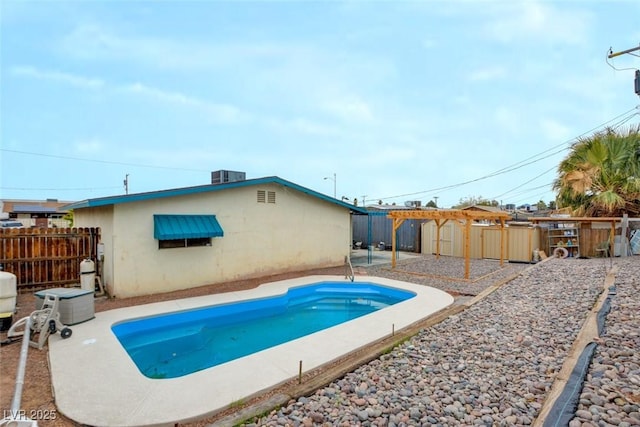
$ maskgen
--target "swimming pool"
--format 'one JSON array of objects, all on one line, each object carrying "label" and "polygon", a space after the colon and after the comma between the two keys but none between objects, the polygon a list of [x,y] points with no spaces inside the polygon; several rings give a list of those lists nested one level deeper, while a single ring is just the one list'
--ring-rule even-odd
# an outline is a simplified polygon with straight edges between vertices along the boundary
[{"label": "swimming pool", "polygon": [[142,374],[149,378],[160,379],[173,378],[194,373],[310,334],[372,313],[415,296],[414,292],[367,283],[322,282],[315,284],[292,288],[282,295],[218,305],[115,323],[112,330]]},{"label": "swimming pool", "polygon": [[58,334],[50,336],[48,353],[52,386],[58,411],[78,424],[101,426],[173,425],[180,422],[193,421],[209,416],[297,377],[301,365],[303,373],[325,365],[406,327],[453,303],[453,297],[439,289],[378,277],[356,277],[354,283],[370,283],[416,293],[414,297],[349,321],[240,358],[187,375],[159,380],[146,377],[140,371],[112,331],[112,325],[125,321],[246,300],[258,299],[285,294],[289,289],[320,282],[332,281],[352,283],[342,276],[309,276],[300,278],[264,284],[254,289],[134,306],[96,313],[94,320],[73,326],[73,338],[62,340]]}]

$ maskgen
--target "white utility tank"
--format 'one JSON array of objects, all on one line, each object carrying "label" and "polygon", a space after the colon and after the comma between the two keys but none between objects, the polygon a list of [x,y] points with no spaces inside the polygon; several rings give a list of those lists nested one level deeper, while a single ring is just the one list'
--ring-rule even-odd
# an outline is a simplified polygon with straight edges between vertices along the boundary
[{"label": "white utility tank", "polygon": [[11,325],[13,316],[16,308],[17,284],[16,276],[13,274],[8,272],[0,271],[0,331],[8,330]]},{"label": "white utility tank", "polygon": [[80,279],[81,289],[85,290],[89,290],[95,293],[95,280],[96,276],[95,265],[94,261],[89,258],[85,258],[80,264]]}]

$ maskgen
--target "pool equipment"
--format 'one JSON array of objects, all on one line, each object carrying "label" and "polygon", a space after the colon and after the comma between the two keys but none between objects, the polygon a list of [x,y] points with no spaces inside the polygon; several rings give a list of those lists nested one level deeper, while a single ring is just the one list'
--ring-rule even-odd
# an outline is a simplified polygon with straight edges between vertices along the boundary
[{"label": "pool equipment", "polygon": [[36,310],[41,309],[43,305],[44,299],[47,294],[56,296],[58,299],[58,311],[60,315],[59,320],[64,324],[69,326],[84,322],[94,318],[95,307],[93,290],[85,290],[77,288],[53,288],[39,291],[34,294],[36,298],[35,304]]},{"label": "pool equipment", "polygon": [[[7,338],[11,339],[22,336],[28,340],[30,345],[41,350],[44,346],[49,335],[55,333],[60,329],[60,334],[63,339],[69,338],[73,331],[60,321],[59,300],[56,295],[46,294],[41,308],[31,313],[30,315],[19,320],[10,328],[7,334]],[[30,334],[38,334],[37,339],[29,339]]]},{"label": "pool equipment", "polygon": [[21,409],[21,400],[29,346],[29,340],[31,325],[31,318],[27,316],[24,334],[24,340],[21,349],[18,370],[16,376],[15,388],[14,395],[8,415],[6,409],[4,412],[4,419],[0,420],[0,426],[5,427],[37,427],[37,422],[26,417],[25,411]]},{"label": "pool equipment", "polygon": [[95,268],[95,264],[92,259],[86,257],[80,264],[80,275],[81,289],[86,290],[95,291],[96,272]]},{"label": "pool equipment", "polygon": [[8,272],[0,271],[0,331],[4,331],[9,329],[13,320],[13,316],[16,311],[17,284],[16,276],[13,274]]}]

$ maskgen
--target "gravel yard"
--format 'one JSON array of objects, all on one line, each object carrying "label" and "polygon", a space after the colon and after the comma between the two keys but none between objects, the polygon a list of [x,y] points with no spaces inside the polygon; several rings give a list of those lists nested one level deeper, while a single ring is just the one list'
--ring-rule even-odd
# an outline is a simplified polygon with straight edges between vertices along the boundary
[{"label": "gravel yard", "polygon": [[[384,277],[432,286],[449,292],[462,302],[497,284],[503,285],[468,308],[417,334],[384,354],[340,377],[309,395],[297,398],[246,423],[250,425],[283,426],[344,425],[398,426],[407,425],[528,425],[535,421],[586,317],[601,293],[609,261],[601,259],[551,259],[535,265],[505,263],[502,269],[496,260],[471,260],[471,280],[464,280],[464,260],[456,258],[426,256],[401,260],[393,272],[388,265],[358,267],[356,273]],[[640,314],[640,260],[636,257],[613,260],[619,271],[615,281],[617,291],[586,382],[572,426],[640,426]],[[311,274],[344,274],[343,266],[193,289],[188,291],[124,300],[96,300],[96,311],[150,302],[254,287],[264,282]],[[41,410],[55,412],[45,352],[31,348],[22,400],[25,411]],[[19,350],[19,343],[1,347],[1,407],[9,409]],[[33,310],[33,295],[19,296],[20,318]],[[74,425],[57,413],[56,420],[39,420],[39,425]],[[217,422],[219,417],[191,424],[199,426]]]}]

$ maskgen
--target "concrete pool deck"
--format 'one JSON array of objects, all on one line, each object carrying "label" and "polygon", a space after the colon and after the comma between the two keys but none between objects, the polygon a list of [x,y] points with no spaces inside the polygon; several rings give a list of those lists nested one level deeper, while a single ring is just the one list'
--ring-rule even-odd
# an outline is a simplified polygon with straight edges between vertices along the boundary
[{"label": "concrete pool deck", "polygon": [[218,412],[298,376],[301,361],[303,372],[310,371],[406,327],[452,304],[454,300],[449,294],[434,288],[377,277],[356,277],[356,282],[370,282],[417,292],[416,297],[351,321],[239,359],[185,376],[171,379],[151,379],[142,375],[110,329],[118,321],[283,293],[289,288],[322,281],[350,282],[342,276],[309,276],[265,284],[255,289],[135,306],[96,313],[95,319],[72,327],[73,333],[71,338],[64,340],[56,334],[49,339],[49,358],[55,401],[59,412],[78,423],[96,426],[171,425],[181,421],[193,421]]}]

